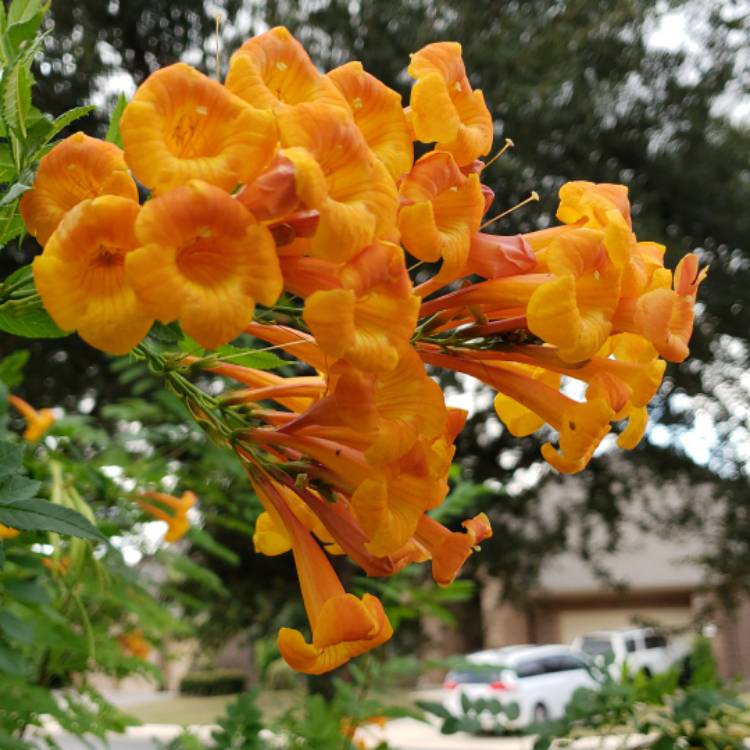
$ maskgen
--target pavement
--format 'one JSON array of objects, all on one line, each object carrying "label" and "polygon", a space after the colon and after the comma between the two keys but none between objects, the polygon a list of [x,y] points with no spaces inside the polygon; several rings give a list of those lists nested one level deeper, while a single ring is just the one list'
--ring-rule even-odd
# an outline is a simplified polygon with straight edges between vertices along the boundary
[{"label": "pavement", "polygon": [[[368,730],[358,737],[364,740],[367,746],[374,747],[385,738],[397,750],[532,750],[533,737],[500,738],[496,737],[476,737],[460,733],[453,735],[442,735],[433,727],[409,718],[390,721],[385,728]],[[152,724],[132,728],[124,735],[110,735],[108,747],[112,750],[158,750],[162,745],[180,734],[182,726]],[[572,750],[625,750],[642,744],[645,738],[641,736],[628,737],[614,736],[583,738],[568,746]],[[86,743],[61,733],[53,732],[53,737],[62,750],[91,750],[92,746],[103,747],[100,743]],[[194,727],[194,731],[202,740],[209,741],[212,726]],[[269,736],[271,746],[276,745]]]}]

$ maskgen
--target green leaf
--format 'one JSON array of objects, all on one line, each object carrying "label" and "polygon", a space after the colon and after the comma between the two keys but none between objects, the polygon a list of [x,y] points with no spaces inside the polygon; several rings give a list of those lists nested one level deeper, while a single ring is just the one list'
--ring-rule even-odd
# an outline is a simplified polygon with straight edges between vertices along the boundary
[{"label": "green leaf", "polygon": [[8,291],[17,289],[21,287],[33,287],[33,274],[31,264],[28,264],[18,269],[7,277],[0,287],[0,296],[4,296]]},{"label": "green leaf", "polygon": [[122,148],[123,146],[120,133],[120,120],[123,112],[128,103],[125,95],[121,93],[118,98],[112,113],[105,140],[114,144]]},{"label": "green leaf", "polygon": [[87,520],[80,513],[41,499],[30,499],[14,502],[0,497],[0,523],[17,529],[33,531],[38,530],[55,532],[61,534],[99,541],[106,541],[105,537]]},{"label": "green leaf", "polygon": [[29,338],[57,338],[69,335],[58,327],[43,307],[41,300],[38,296],[34,295],[18,300],[10,300],[0,305],[0,330],[16,335]]},{"label": "green leaf", "polygon": [[49,603],[50,599],[49,594],[46,588],[36,581],[32,580],[10,580],[5,583],[6,591],[10,597],[27,604],[38,605],[44,605]]},{"label": "green leaf", "polygon": [[33,39],[36,34],[49,7],[49,2],[42,5],[41,0],[13,0],[8,12],[6,36],[11,45],[17,49],[22,42]]},{"label": "green leaf", "polygon": [[149,331],[149,337],[162,344],[170,346],[176,345],[182,336],[178,324],[174,323],[166,325],[157,320]]},{"label": "green leaf", "polygon": [[0,481],[0,502],[5,500],[15,503],[34,498],[42,483],[17,473]]},{"label": "green leaf", "polygon": [[0,570],[1,572],[5,564],[5,548],[4,541],[0,538]]},{"label": "green leaf", "polygon": [[0,673],[5,673],[21,677],[26,675],[27,671],[27,664],[21,655],[0,643]]},{"label": "green leaf", "polygon": [[503,710],[508,719],[512,721],[516,720],[520,715],[520,705],[516,702],[510,702],[503,705]]},{"label": "green leaf", "polygon": [[24,193],[31,189],[31,185],[20,182],[16,182],[8,188],[8,189],[0,200],[0,206],[5,206],[17,200]]},{"label": "green leaf", "polygon": [[[43,147],[70,124],[79,119],[86,116],[96,109],[95,105],[87,105],[83,106],[79,106],[69,110],[56,118],[51,122],[47,132],[43,138],[39,148]],[[40,155],[38,149],[31,159],[37,159]]]},{"label": "green leaf", "polygon": [[23,458],[23,446],[5,441],[0,443],[0,479],[13,475],[18,473],[21,467]]},{"label": "green leaf", "polygon": [[13,639],[22,643],[30,643],[33,639],[33,631],[31,627],[15,615],[6,610],[0,610],[0,629],[9,639]]},{"label": "green leaf", "polygon": [[30,76],[22,61],[18,60],[11,68],[5,70],[0,85],[0,111],[5,122],[9,129],[26,136],[26,119],[31,103],[31,81]]},{"label": "green leaf", "polygon": [[16,169],[11,150],[10,144],[6,142],[0,144],[0,182],[7,183],[14,180],[16,173]]},{"label": "green leaf", "polygon": [[218,557],[233,565],[238,565],[240,561],[239,557],[235,552],[214,540],[208,533],[203,530],[192,526],[187,536],[193,544]]},{"label": "green leaf", "polygon": [[10,206],[0,207],[0,247],[4,247],[12,240],[22,235],[25,230],[25,226],[21,217],[18,213],[15,204]]},{"label": "green leaf", "polygon": [[279,357],[275,354],[269,351],[259,351],[251,349],[241,349],[228,344],[219,348],[215,352],[215,356],[223,361],[230,363],[263,370],[281,367],[289,364],[289,362]]},{"label": "green leaf", "polygon": [[437,717],[445,720],[453,718],[452,714],[450,712],[442,703],[427,701],[417,701],[416,704],[420,709]]}]

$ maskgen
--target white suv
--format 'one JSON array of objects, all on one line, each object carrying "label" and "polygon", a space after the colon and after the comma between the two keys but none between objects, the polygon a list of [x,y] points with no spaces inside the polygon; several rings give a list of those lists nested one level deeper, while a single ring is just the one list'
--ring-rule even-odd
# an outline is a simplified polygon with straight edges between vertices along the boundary
[{"label": "white suv", "polygon": [[631,629],[590,632],[574,640],[572,645],[596,661],[603,661],[610,653],[613,658],[610,670],[614,678],[619,678],[626,663],[630,674],[643,670],[648,676],[666,671],[688,653],[688,649],[678,643],[670,643],[665,635],[652,628]]},{"label": "white suv", "polygon": [[[517,719],[503,722],[508,727],[518,727],[562,716],[565,708],[573,693],[579,687],[594,687],[596,683],[589,674],[585,656],[564,645],[516,646],[473,653],[466,656],[467,667],[450,671],[445,677],[443,706],[454,716],[463,715],[462,694],[472,701],[479,699],[496,699],[502,704],[517,703],[520,712]],[[481,724],[494,724],[494,718],[489,715],[479,717]]]}]

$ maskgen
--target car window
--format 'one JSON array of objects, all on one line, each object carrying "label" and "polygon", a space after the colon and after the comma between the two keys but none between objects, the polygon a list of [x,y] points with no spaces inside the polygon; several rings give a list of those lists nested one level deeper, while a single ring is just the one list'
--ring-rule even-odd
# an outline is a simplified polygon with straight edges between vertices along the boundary
[{"label": "car window", "polygon": [[470,670],[456,670],[450,671],[446,677],[446,681],[461,684],[487,684],[499,680],[499,672],[487,670],[483,670],[474,671]]},{"label": "car window", "polygon": [[629,638],[625,640],[625,647],[627,652],[630,653],[635,652],[637,647],[636,642],[633,638]]},{"label": "car window", "polygon": [[654,634],[645,636],[645,648],[647,649],[662,648],[666,647],[667,643],[665,636]]},{"label": "car window", "polygon": [[556,657],[557,663],[557,671],[567,671],[581,669],[585,669],[584,661],[573,655],[564,654]]},{"label": "car window", "polygon": [[609,654],[613,651],[611,640],[608,638],[601,637],[585,636],[582,640],[580,650],[593,657],[602,656]]},{"label": "car window", "polygon": [[543,659],[528,659],[526,660],[520,661],[516,668],[516,672],[519,678],[531,677],[543,674],[547,671]]}]

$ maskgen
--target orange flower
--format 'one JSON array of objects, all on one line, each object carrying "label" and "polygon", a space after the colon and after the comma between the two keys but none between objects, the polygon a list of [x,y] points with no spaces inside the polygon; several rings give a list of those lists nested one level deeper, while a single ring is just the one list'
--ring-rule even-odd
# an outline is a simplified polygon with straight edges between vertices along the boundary
[{"label": "orange flower", "polygon": [[557,218],[567,224],[576,224],[596,228],[606,228],[612,220],[609,212],[613,210],[618,211],[626,222],[628,227],[631,227],[630,207],[627,187],[618,184],[594,183],[583,181],[575,181],[564,184],[559,191],[560,203],[557,213]]},{"label": "orange flower", "polygon": [[438,278],[454,279],[467,263],[472,236],[478,232],[484,208],[484,199],[477,173],[463,175],[450,153],[430,152],[418,160],[411,171],[403,180],[399,190],[402,202],[398,220],[403,244],[410,253],[419,259],[433,262],[442,259],[443,263]]},{"label": "orange flower", "polygon": [[147,658],[151,650],[150,644],[145,639],[142,631],[138,629],[127,632],[118,636],[117,640],[123,653],[127,655],[131,655],[143,659]]},{"label": "orange flower", "polygon": [[[447,414],[441,389],[426,373],[422,361],[413,349],[409,348],[404,351],[395,369],[377,376],[365,373],[347,365],[337,365],[331,372],[331,391],[296,419],[283,427],[284,432],[303,432],[308,435],[326,436],[326,428],[333,426],[345,427],[359,434],[355,439],[362,448],[367,461],[374,465],[384,465],[400,458],[410,451],[419,438],[435,439],[445,431]],[[347,442],[345,437],[340,437],[341,442]],[[363,433],[367,440],[362,442]]]},{"label": "orange flower", "polygon": [[330,71],[327,75],[343,95],[352,111],[355,122],[372,150],[385,165],[393,179],[397,180],[411,169],[413,161],[413,144],[406,118],[404,114],[400,95],[364,70],[361,62],[353,61]]},{"label": "orange flower", "polygon": [[47,431],[55,421],[54,412],[50,409],[36,410],[24,400],[17,396],[13,395],[8,395],[8,401],[26,420],[27,425],[23,435],[24,439],[29,442],[34,442],[40,439]]},{"label": "orange flower", "polygon": [[317,257],[337,262],[346,261],[377,238],[388,238],[394,233],[398,198],[395,184],[382,162],[372,153],[360,131],[345,110],[317,104],[302,104],[279,115],[279,127],[282,144],[286,147],[304,147],[314,156],[326,176],[328,196],[319,208],[320,218],[317,230],[310,241],[310,253]]},{"label": "orange flower", "polygon": [[492,536],[492,530],[488,518],[483,512],[473,518],[462,522],[465,532],[452,532],[436,521],[428,516],[422,516],[419,521],[415,535],[417,540],[431,552],[433,578],[440,586],[446,586],[451,584],[466,560],[482,541]]},{"label": "orange flower", "polygon": [[273,510],[285,527],[291,541],[293,554],[312,635],[311,641],[307,643],[300,631],[281,627],[278,637],[278,644],[282,657],[294,670],[309,674],[320,674],[331,670],[347,662],[353,657],[379,646],[390,638],[393,631],[380,602],[367,593],[361,599],[346,593],[323,551],[288,507],[275,486],[266,478],[251,474],[256,491],[268,510]]},{"label": "orange flower", "polygon": [[138,179],[155,192],[161,193],[195,178],[228,190],[253,179],[273,157],[277,140],[272,114],[251,108],[220,85],[186,64],[178,63],[154,72],[138,89],[123,113],[120,124],[126,160]]},{"label": "orange flower", "polygon": [[254,107],[266,110],[281,111],[305,102],[317,102],[324,105],[338,107],[347,112],[348,108],[346,102],[334,84],[316,69],[304,48],[285,27],[279,26],[250,39],[232,56],[225,86],[231,91]]},{"label": "orange flower", "polygon": [[556,389],[514,368],[495,362],[474,361],[468,358],[443,354],[431,348],[422,348],[419,353],[427,363],[465,373],[472,376],[496,389],[534,413],[558,432],[559,450],[547,443],[542,446],[542,456],[557,470],[564,473],[573,473],[581,470],[585,467],[603,438],[610,430],[610,423],[615,417],[615,411],[604,397],[598,395],[587,402],[579,403],[561,393]]},{"label": "orange flower", "polygon": [[20,534],[19,530],[12,528],[0,523],[0,540],[5,539],[12,539],[16,537]]},{"label": "orange flower", "polygon": [[[167,522],[168,528],[164,538],[165,542],[177,542],[188,532],[190,525],[187,515],[188,510],[196,504],[197,498],[193,492],[187,491],[179,498],[162,492],[152,492],[144,493],[136,501],[141,508],[156,519]],[[144,498],[154,500],[158,505],[147,502]],[[164,507],[169,508],[171,512],[166,511]]]},{"label": "orange flower", "polygon": [[343,358],[358,368],[368,371],[385,371],[393,369],[399,361],[399,356],[408,346],[416,324],[419,300],[414,294],[405,268],[402,249],[390,243],[382,242],[368,247],[341,268],[338,274],[340,288],[316,291],[306,301],[303,315],[321,350],[334,359]]},{"label": "orange flower", "polygon": [[499,278],[533,272],[536,266],[536,258],[530,245],[523,235],[507,236],[486,234],[478,232],[472,236],[468,255],[465,267],[461,270],[461,275],[466,276],[474,274],[486,279]]},{"label": "orange flower", "polygon": [[138,245],[133,227],[141,207],[136,202],[117,196],[105,195],[79,203],[67,214],[45,246],[44,252],[33,260],[33,273],[37,288],[46,309],[59,327],[65,330],[77,330],[80,336],[91,345],[113,354],[125,354],[146,335],[154,318],[143,310],[125,274],[125,260]]},{"label": "orange flower", "polygon": [[282,290],[282,280],[272,238],[267,229],[257,224],[251,214],[225,191],[196,180],[149,201],[143,208],[136,224],[136,233],[141,246],[126,259],[127,276],[143,306],[152,316],[166,323],[178,319],[186,332],[203,346],[214,348],[236,337],[252,319],[256,300],[269,306],[275,302]]},{"label": "orange flower", "polygon": [[466,74],[461,54],[461,45],[454,42],[440,42],[427,45],[412,56],[408,72],[416,80],[411,93],[410,108],[411,123],[417,139],[423,142],[437,142],[436,149],[450,152],[460,166],[469,165],[480,156],[487,154],[491,149],[493,137],[493,124],[491,115],[487,108],[481,91],[473,90]]},{"label": "orange flower", "polygon": [[280,150],[268,168],[251,183],[245,186],[235,197],[260,221],[269,223],[286,219],[295,212],[319,208],[327,196],[327,187],[325,177],[320,167],[311,154],[305,148],[291,148],[284,150]]},{"label": "orange flower", "polygon": [[694,308],[698,288],[707,275],[707,268],[699,269],[698,258],[695,254],[688,254],[679,262],[674,274],[674,282],[673,289],[656,287],[637,298],[627,298],[622,301],[617,311],[614,323],[617,330],[638,333],[653,343],[658,353],[670,362],[683,362],[689,354],[688,343],[692,334],[694,322]]},{"label": "orange flower", "polygon": [[123,151],[113,144],[89,137],[80,131],[56,144],[54,148],[41,159],[32,189],[23,194],[19,208],[29,233],[35,237],[41,245],[45,245],[65,214],[81,201],[107,194],[138,201],[138,190],[126,167]]}]

